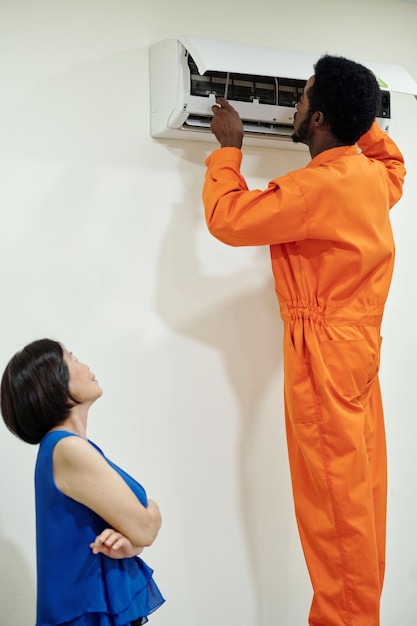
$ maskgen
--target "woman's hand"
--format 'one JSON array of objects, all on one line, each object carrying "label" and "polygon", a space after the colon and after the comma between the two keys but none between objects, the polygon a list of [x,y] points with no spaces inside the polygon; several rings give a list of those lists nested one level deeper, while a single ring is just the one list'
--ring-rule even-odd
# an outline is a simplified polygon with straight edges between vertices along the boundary
[{"label": "woman's hand", "polygon": [[115,559],[130,558],[136,556],[142,552],[143,547],[133,545],[128,538],[119,532],[111,528],[107,528],[100,533],[90,545],[93,554],[101,553],[111,558]]}]

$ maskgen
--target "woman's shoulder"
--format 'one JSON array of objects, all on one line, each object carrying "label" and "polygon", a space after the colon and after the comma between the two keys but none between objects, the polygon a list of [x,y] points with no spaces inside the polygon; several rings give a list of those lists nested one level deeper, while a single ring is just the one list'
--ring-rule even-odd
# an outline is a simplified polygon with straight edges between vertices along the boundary
[{"label": "woman's shoulder", "polygon": [[68,439],[75,439],[74,433],[64,430],[52,429],[46,433],[40,442],[38,456],[42,457],[43,456],[47,455],[53,451],[58,443],[59,442]]},{"label": "woman's shoulder", "polygon": [[73,432],[64,430],[54,429],[47,433],[41,442],[38,454],[38,464],[53,459],[54,473],[62,468],[68,470],[87,471],[101,468],[105,463],[105,458],[101,450],[94,444],[87,439]]},{"label": "woman's shoulder", "polygon": [[101,463],[104,459],[104,455],[98,446],[86,438],[71,432],[63,431],[54,431],[61,433],[61,436],[56,437],[54,449],[54,458],[60,459],[63,461],[71,463],[79,463],[84,464],[92,459]]},{"label": "woman's shoulder", "polygon": [[56,442],[62,439],[73,437],[80,437],[75,433],[70,431],[62,428],[53,428],[46,433],[42,439],[40,443],[42,445],[49,442]]},{"label": "woman's shoulder", "polygon": [[41,446],[49,446],[56,447],[59,442],[60,449],[87,449],[92,448],[103,456],[103,452],[95,443],[79,434],[65,429],[53,428],[43,438],[40,443]]}]

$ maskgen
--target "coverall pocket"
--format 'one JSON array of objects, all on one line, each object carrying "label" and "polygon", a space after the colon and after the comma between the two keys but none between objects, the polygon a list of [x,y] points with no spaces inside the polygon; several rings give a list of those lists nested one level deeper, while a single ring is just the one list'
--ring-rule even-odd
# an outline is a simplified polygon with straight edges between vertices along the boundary
[{"label": "coverall pocket", "polygon": [[290,420],[294,423],[305,423],[316,422],[318,419],[318,413],[316,410],[316,406],[310,369],[305,359],[303,354],[296,350],[288,332],[284,339],[284,389],[286,405]]},{"label": "coverall pocket", "polygon": [[378,371],[378,364],[379,360],[374,352],[370,348],[365,339],[351,339],[349,340],[331,340],[322,342],[324,360],[332,383],[339,393],[349,399],[360,399],[369,387],[369,385],[376,376]]}]

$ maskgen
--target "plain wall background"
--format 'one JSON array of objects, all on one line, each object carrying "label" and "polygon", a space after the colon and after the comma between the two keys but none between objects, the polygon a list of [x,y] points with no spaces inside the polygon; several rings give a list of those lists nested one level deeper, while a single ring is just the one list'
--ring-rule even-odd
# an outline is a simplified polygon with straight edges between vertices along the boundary
[{"label": "plain wall background", "polygon": [[[206,232],[201,201],[204,160],[214,146],[207,143],[159,142],[149,136],[148,46],[161,39],[185,34],[313,52],[336,54],[402,65],[417,79],[417,4],[394,0],[301,0],[297,2],[218,0],[200,4],[194,0],[0,0],[0,14],[1,306],[0,367],[28,341],[45,336],[59,339],[95,372],[106,393],[91,411],[89,435],[116,462],[137,477],[161,506],[164,522],[157,542],[144,553],[168,602],[151,617],[151,625],[190,626],[296,626],[306,624],[311,592],[294,520],[285,443],[282,394],[281,327],[266,248],[232,249],[217,242]],[[405,154],[408,171],[404,195],[391,214],[397,243],[397,263],[383,328],[384,339],[381,377],[385,404],[390,466],[387,572],[383,601],[383,626],[413,626],[417,621],[417,509],[415,490],[417,428],[414,401],[417,347],[415,257],[417,177],[416,100],[410,96],[392,95],[392,135]],[[35,555],[33,469],[37,449],[14,439],[3,426],[0,430],[0,621],[3,626],[32,626],[35,622]],[[250,187],[266,187],[268,180],[308,162],[307,153],[246,147],[243,168]]]}]

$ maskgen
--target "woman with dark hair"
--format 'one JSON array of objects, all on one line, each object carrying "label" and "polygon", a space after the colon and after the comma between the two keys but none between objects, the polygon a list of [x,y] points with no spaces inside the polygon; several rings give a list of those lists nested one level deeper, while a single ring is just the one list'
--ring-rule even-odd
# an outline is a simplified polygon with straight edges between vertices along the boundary
[{"label": "woman with dark hair", "polygon": [[147,622],[147,616],[165,602],[152,577],[152,570],[137,556],[156,539],[161,523],[159,508],[153,500],[147,499],[145,490],[134,479],[104,456],[103,452],[86,437],[88,409],[102,394],[102,389],[90,369],[56,341],[43,338],[28,345],[11,359],[6,368],[1,381],[1,410],[4,421],[9,430],[25,442],[40,445],[35,470],[37,564],[37,626],[138,626]]}]

